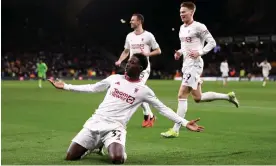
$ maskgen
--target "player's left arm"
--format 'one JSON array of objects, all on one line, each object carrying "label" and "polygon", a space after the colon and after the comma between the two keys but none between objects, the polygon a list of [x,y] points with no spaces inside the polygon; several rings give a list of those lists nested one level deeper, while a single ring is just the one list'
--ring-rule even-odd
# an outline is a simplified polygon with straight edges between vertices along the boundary
[{"label": "player's left arm", "polygon": [[101,81],[94,84],[76,85],[67,84],[61,81],[55,81],[50,79],[48,80],[52,85],[58,89],[68,90],[69,91],[82,92],[93,93],[102,92],[106,90],[110,87],[111,83],[111,81],[115,75],[113,75]]},{"label": "player's left arm", "polygon": [[47,67],[46,63],[44,63],[45,68],[45,72],[49,71],[48,70],[48,65]]},{"label": "player's left arm", "polygon": [[206,41],[207,43],[202,50],[199,50],[199,55],[202,56],[206,54],[212,50],[216,45],[216,41],[215,40],[211,34],[208,30],[206,26],[203,24],[201,24],[198,28],[198,32],[201,39],[202,40]]},{"label": "player's left arm", "polygon": [[150,34],[150,44],[149,42],[151,49],[154,51],[151,51],[151,52],[146,55],[148,56],[153,56],[160,55],[161,54],[161,50],[159,45],[156,40],[153,34]]},{"label": "player's left arm", "polygon": [[199,117],[198,119],[189,121],[183,118],[176,114],[173,110],[169,108],[160,101],[155,95],[153,91],[149,88],[146,89],[146,93],[144,96],[144,101],[150,104],[156,109],[160,112],[159,113],[171,120],[175,122],[176,123],[180,124],[188,129],[192,131],[196,131],[198,132],[203,131],[204,127],[200,126],[197,125],[196,122],[199,121]]},{"label": "player's left arm", "polygon": [[268,63],[268,70],[270,71],[272,68],[270,63]]}]

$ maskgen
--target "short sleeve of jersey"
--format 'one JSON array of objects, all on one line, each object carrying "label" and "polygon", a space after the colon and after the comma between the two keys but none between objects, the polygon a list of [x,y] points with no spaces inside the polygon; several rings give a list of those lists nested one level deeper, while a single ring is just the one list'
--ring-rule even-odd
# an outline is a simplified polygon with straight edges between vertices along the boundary
[{"label": "short sleeve of jersey", "polygon": [[126,49],[130,49],[129,37],[129,33],[126,38],[124,48]]},{"label": "short sleeve of jersey", "polygon": [[149,35],[150,39],[150,47],[154,50],[159,48],[159,45],[156,40],[153,34],[150,33]]}]

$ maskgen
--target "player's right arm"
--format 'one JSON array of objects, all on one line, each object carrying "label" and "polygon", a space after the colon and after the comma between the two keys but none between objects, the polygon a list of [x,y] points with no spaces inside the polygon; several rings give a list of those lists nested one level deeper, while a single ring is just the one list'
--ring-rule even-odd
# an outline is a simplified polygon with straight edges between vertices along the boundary
[{"label": "player's right arm", "polygon": [[115,76],[113,75],[101,81],[94,84],[76,85],[67,84],[63,82],[59,81],[55,81],[50,79],[47,81],[51,82],[52,85],[58,89],[61,89],[71,91],[79,92],[94,93],[101,92],[106,90],[110,87],[112,78],[113,77]]},{"label": "player's right arm", "polygon": [[120,66],[123,61],[129,56],[130,48],[130,44],[128,40],[128,36],[127,36],[125,41],[124,50],[121,54],[119,60],[115,62],[116,67],[117,66]]},{"label": "player's right arm", "polygon": [[258,67],[262,67],[263,66],[263,62],[260,63],[260,65],[257,61],[257,65]]},{"label": "player's right arm", "polygon": [[122,62],[128,57],[130,50],[128,49],[124,49],[124,51],[122,52],[120,57],[118,61],[115,62],[116,67],[117,66],[120,66],[121,65],[121,61]]},{"label": "player's right arm", "polygon": [[144,96],[144,101],[150,104],[156,109],[160,112],[159,113],[171,120],[175,122],[176,123],[180,124],[188,129],[192,131],[196,131],[199,132],[204,130],[204,127],[200,126],[197,125],[196,122],[199,121],[199,117],[198,119],[189,121],[183,118],[176,114],[173,110],[169,108],[160,101],[155,95],[153,91],[149,88],[146,89],[146,93]]},{"label": "player's right arm", "polygon": [[[175,55],[174,53],[175,60],[179,60],[182,55],[183,54],[181,49],[177,50],[175,50]],[[180,35],[182,25],[181,26],[179,32]],[[180,44],[181,46],[181,41]]]}]

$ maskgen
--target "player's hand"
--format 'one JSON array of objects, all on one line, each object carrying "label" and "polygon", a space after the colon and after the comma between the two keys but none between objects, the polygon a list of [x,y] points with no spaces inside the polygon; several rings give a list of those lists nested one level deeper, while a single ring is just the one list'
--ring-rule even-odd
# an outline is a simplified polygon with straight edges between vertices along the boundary
[{"label": "player's hand", "polygon": [[179,51],[175,50],[175,55],[174,53],[175,60],[179,60],[181,56],[181,53]]},{"label": "player's hand", "polygon": [[118,61],[115,62],[115,65],[119,67],[120,67],[121,63],[122,62],[118,60]]},{"label": "player's hand", "polygon": [[141,54],[143,54],[145,56],[149,57],[150,55],[150,53],[145,53],[143,49],[141,47]]},{"label": "player's hand", "polygon": [[51,79],[48,79],[48,80],[55,88],[59,89],[63,89],[64,87],[64,85],[65,83],[61,81],[55,81]]},{"label": "player's hand", "polygon": [[189,121],[187,125],[186,124],[186,128],[190,130],[191,131],[197,132],[201,132],[205,129],[204,128],[203,126],[199,126],[196,122],[197,122],[201,119],[199,118],[195,119],[197,120],[193,120]]},{"label": "player's hand", "polygon": [[188,52],[188,56],[194,59],[195,59],[200,56],[199,52],[198,51],[190,50]]}]

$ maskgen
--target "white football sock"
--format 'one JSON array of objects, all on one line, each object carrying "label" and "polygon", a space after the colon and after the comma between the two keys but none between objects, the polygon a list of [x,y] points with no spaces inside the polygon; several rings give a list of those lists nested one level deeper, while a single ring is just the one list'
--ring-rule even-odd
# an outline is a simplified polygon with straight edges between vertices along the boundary
[{"label": "white football sock", "polygon": [[229,98],[228,94],[225,94],[213,92],[204,92],[206,93],[202,93],[200,102],[206,102],[216,100],[229,100]]},{"label": "white football sock", "polygon": [[263,84],[264,87],[266,85],[266,81],[264,81]]},{"label": "white football sock", "polygon": [[228,78],[223,78],[223,85],[226,85],[227,79]]},{"label": "white football sock", "polygon": [[148,103],[143,102],[141,106],[143,110],[143,114],[145,115],[149,115],[151,119],[153,116],[153,114]]},{"label": "white football sock", "polygon": [[[185,117],[187,110],[188,105],[187,100],[188,99],[178,99],[178,106],[177,113],[180,117],[185,118]],[[181,124],[179,124],[175,123],[173,129],[174,131],[179,132],[180,128],[181,128]]]}]

